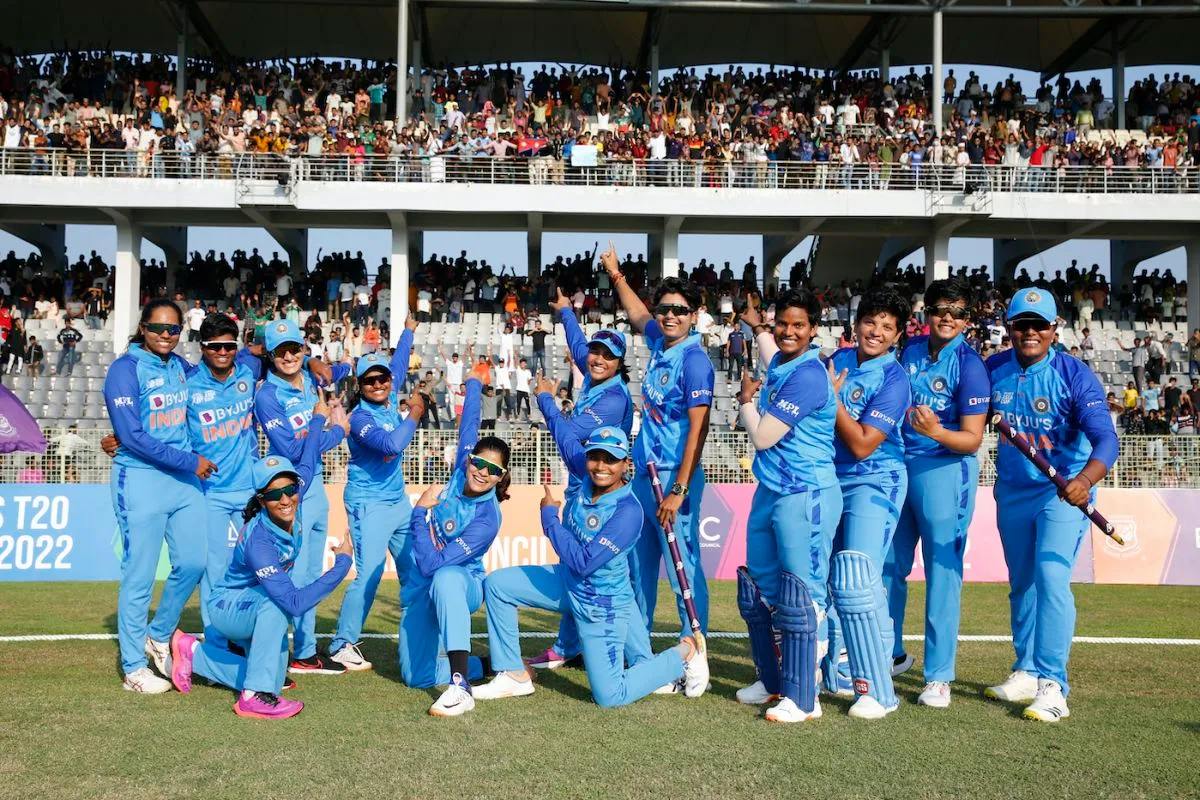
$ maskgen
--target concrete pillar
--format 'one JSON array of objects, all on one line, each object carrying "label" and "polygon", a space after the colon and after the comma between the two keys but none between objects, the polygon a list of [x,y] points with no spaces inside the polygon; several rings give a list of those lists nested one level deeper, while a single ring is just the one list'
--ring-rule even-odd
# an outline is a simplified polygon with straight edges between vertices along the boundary
[{"label": "concrete pillar", "polygon": [[1185,243],[1186,257],[1187,303],[1187,324],[1188,328],[1187,337],[1180,337],[1185,340],[1190,337],[1192,333],[1200,328],[1200,238],[1192,238]]},{"label": "concrete pillar", "polygon": [[164,260],[169,270],[180,265],[186,264],[188,252],[187,247],[188,228],[181,226],[162,227],[146,228],[143,235],[145,239],[163,250],[164,254]]},{"label": "concrete pillar", "polygon": [[[176,97],[181,104],[186,93],[187,81],[187,50],[189,30],[189,19],[185,11],[182,15],[182,29],[177,38],[177,72],[175,89]],[[178,116],[182,118],[184,110],[181,105]]]},{"label": "concrete pillar", "polygon": [[880,48],[880,76],[882,85],[890,82],[890,48],[885,46]]},{"label": "concrete pillar", "polygon": [[670,217],[665,221],[662,242],[661,274],[663,278],[679,276],[679,258],[678,254],[679,234],[682,221],[682,217]]},{"label": "concrete pillar", "polygon": [[943,227],[934,229],[927,241],[925,247],[925,282],[927,287],[936,280],[944,279],[949,277],[950,269],[948,250],[950,235],[949,231]]},{"label": "concrete pillar", "polygon": [[934,111],[935,126],[936,134],[940,138],[943,132],[943,106],[942,102],[943,80],[943,13],[939,6],[933,13],[933,35],[931,107]]},{"label": "concrete pillar", "polygon": [[1047,241],[1028,239],[995,239],[993,243],[993,273],[997,282],[1013,280],[1019,263],[1061,242],[1055,241]]},{"label": "concrete pillar", "polygon": [[141,242],[141,228],[127,221],[117,221],[117,240],[113,298],[113,352],[118,355],[126,349],[128,337],[133,333],[139,317]]},{"label": "concrete pillar", "polygon": [[542,263],[543,215],[539,212],[528,213],[527,244],[527,273],[530,278],[537,278],[540,274]]},{"label": "concrete pillar", "polygon": [[762,268],[764,273],[763,278],[763,290],[773,287],[778,291],[782,277],[784,261],[795,248],[803,243],[806,236],[767,235],[763,237],[763,247]]},{"label": "concrete pillar", "polygon": [[401,212],[393,212],[389,214],[391,222],[391,275],[390,288],[392,297],[388,322],[391,340],[388,345],[394,346],[403,330],[405,321],[409,310],[409,291],[410,269],[409,258],[410,248],[409,233],[406,216]]},{"label": "concrete pillar", "polygon": [[1110,240],[1110,283],[1112,287],[1114,299],[1124,283],[1132,284],[1137,265],[1144,261],[1177,248],[1180,243],[1176,240]]},{"label": "concrete pillar", "polygon": [[424,231],[414,230],[410,225],[408,237],[408,246],[410,273],[419,270],[424,263]]},{"label": "concrete pillar", "polygon": [[1125,69],[1126,55],[1119,42],[1119,29],[1114,29],[1112,36],[1112,47],[1114,58],[1112,70],[1113,100],[1115,107],[1114,129],[1123,129],[1127,127],[1126,116],[1126,102]]},{"label": "concrete pillar", "polygon": [[650,46],[650,67],[651,89],[652,94],[658,92],[660,76],[659,71],[659,47],[656,43]]},{"label": "concrete pillar", "polygon": [[402,124],[407,117],[407,89],[408,67],[408,30],[409,26],[408,15],[408,0],[397,0],[398,10],[396,95],[397,99],[396,119]]},{"label": "concrete pillar", "polygon": [[64,271],[68,260],[65,245],[65,225],[57,224],[2,224],[0,229],[28,243],[37,249],[47,270],[51,272]]},{"label": "concrete pillar", "polygon": [[884,241],[876,261],[876,269],[881,271],[898,267],[901,260],[910,255],[922,246],[922,242],[918,239],[891,237]]},{"label": "concrete pillar", "polygon": [[[413,94],[422,87],[422,43],[421,38],[416,38],[413,43],[411,50],[411,72],[412,76],[411,91]],[[424,103],[428,98],[422,98],[421,105],[415,105],[408,112],[415,115],[426,109]],[[418,32],[420,27],[418,23]]]}]

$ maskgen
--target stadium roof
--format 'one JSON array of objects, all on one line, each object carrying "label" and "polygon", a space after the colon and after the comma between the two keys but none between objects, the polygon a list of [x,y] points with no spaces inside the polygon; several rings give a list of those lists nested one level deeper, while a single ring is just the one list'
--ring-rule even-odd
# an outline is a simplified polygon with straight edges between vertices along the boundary
[{"label": "stadium roof", "polygon": [[[410,39],[420,39],[423,63],[545,62],[647,64],[650,44],[658,44],[660,67],[724,63],[778,63],[824,68],[877,68],[880,45],[888,47],[892,65],[925,64],[931,61],[933,7],[922,0],[799,0],[412,0]],[[5,11],[5,42],[19,53],[46,53],[62,47],[173,54],[185,15],[196,36],[189,53],[223,53],[254,59],[313,55],[392,59],[396,56],[397,0],[133,0],[99,5],[81,0],[49,0],[40,4],[20,3]],[[1047,72],[1112,67],[1114,37],[1124,51],[1126,65],[1194,64],[1200,39],[1200,4],[1184,0],[940,0],[944,16],[944,63],[992,65]]]}]

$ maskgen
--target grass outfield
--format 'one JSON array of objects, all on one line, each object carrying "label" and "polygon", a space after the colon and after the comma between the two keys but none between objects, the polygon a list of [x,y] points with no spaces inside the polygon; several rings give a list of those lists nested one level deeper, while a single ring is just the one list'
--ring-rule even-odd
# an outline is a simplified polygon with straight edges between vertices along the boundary
[{"label": "grass outfield", "polygon": [[[119,686],[116,641],[0,643],[0,797],[222,797],[684,798],[1024,797],[1200,797],[1200,647],[1076,644],[1072,655],[1072,717],[1056,726],[1021,720],[1018,708],[981,699],[981,688],[1006,676],[1012,656],[1008,643],[961,643],[955,701],[946,712],[918,707],[919,671],[897,679],[903,707],[883,722],[849,720],[844,699],[824,699],[825,717],[813,723],[778,727],[733,700],[733,691],[753,679],[744,640],[712,639],[713,691],[699,700],[654,696],[622,709],[603,711],[592,703],[582,669],[541,675],[534,697],[482,703],[465,718],[442,721],[425,713],[435,694],[399,684],[394,640],[368,640],[362,649],[378,668],[372,673],[306,679],[289,695],[308,703],[302,716],[276,723],[235,718],[228,690],[198,685],[190,695],[135,696]],[[1076,586],[1079,611],[1078,635],[1200,638],[1200,590],[1176,587],[1110,587]],[[108,633],[114,631],[115,584],[0,584],[0,635]],[[1004,634],[1007,630],[1006,586],[972,585],[964,593],[963,634]],[[713,583],[712,630],[741,631],[732,583]],[[366,631],[395,634],[398,611],[391,584],[384,584]],[[917,630],[924,585],[912,585],[908,632]],[[549,614],[524,614],[525,630],[550,630],[558,621]],[[338,597],[320,606],[319,631],[332,631]],[[184,629],[200,628],[195,604],[185,612]],[[548,641],[529,639],[524,650],[537,653]],[[659,617],[670,607],[664,582]],[[920,658],[920,642],[909,642],[910,651]]]}]

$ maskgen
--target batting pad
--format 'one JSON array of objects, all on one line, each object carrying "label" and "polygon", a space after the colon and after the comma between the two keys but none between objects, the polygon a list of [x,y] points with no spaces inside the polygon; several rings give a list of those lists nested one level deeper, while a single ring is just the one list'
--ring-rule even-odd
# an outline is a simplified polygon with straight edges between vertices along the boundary
[{"label": "batting pad", "polygon": [[771,694],[780,694],[780,663],[775,641],[775,632],[772,626],[772,613],[744,565],[737,570],[737,600],[740,613],[747,626],[750,642],[751,655],[755,665],[757,676],[762,682],[767,692]]},{"label": "batting pad", "polygon": [[795,575],[786,571],[781,574],[780,598],[774,613],[775,626],[781,633],[781,694],[790,699],[804,712],[814,711],[817,692],[816,674],[817,656],[817,634],[819,623],[817,608],[803,582]]},{"label": "batting pad", "polygon": [[836,609],[840,618],[849,658],[854,691],[858,695],[869,694],[885,708],[894,708],[898,703],[891,676],[891,652],[883,646],[882,625],[890,625],[885,594],[882,583],[868,556],[862,552],[847,550],[835,554],[831,569],[830,584]]}]

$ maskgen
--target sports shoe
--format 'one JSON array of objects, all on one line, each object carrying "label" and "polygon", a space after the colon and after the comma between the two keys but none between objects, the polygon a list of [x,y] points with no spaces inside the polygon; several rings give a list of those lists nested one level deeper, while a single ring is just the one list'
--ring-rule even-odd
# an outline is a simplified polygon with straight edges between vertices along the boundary
[{"label": "sports shoe", "polygon": [[249,699],[240,694],[234,706],[235,714],[242,717],[265,719],[282,719],[291,717],[300,713],[304,706],[301,701],[287,700],[270,693],[262,692],[255,692]]},{"label": "sports shoe", "polygon": [[1033,675],[1020,669],[1011,673],[1003,683],[985,689],[984,694],[987,698],[1010,702],[1026,702],[1034,699],[1038,690],[1038,679]]},{"label": "sports shoe", "polygon": [[475,702],[470,685],[460,673],[454,673],[448,687],[429,709],[429,715],[441,717],[454,717],[462,715],[472,710],[475,706]]},{"label": "sports shoe", "polygon": [[684,680],[681,678],[670,682],[653,691],[653,694],[660,695],[670,695],[682,693],[684,688]]},{"label": "sports shoe", "polygon": [[892,677],[896,677],[905,673],[914,665],[915,660],[912,655],[905,653],[906,654],[894,658],[891,672]]},{"label": "sports shoe", "polygon": [[290,678],[286,678],[282,686],[281,690],[285,691],[288,690],[295,689],[297,686],[296,682]]},{"label": "sports shoe", "polygon": [[933,708],[947,708],[951,701],[951,690],[948,682],[938,681],[931,681],[926,684],[917,699],[918,704]]},{"label": "sports shoe", "polygon": [[546,669],[550,670],[557,669],[565,665],[567,660],[565,656],[559,653],[552,646],[527,661],[528,666],[538,669]]},{"label": "sports shoe", "polygon": [[148,637],[145,642],[144,651],[147,659],[154,664],[154,666],[160,675],[169,677],[169,673],[166,665],[166,661],[170,653],[169,642],[158,642]]},{"label": "sports shoe", "polygon": [[1023,718],[1046,722],[1057,722],[1070,715],[1061,687],[1056,681],[1045,679],[1038,679],[1036,696],[1033,701],[1023,712]]},{"label": "sports shoe", "polygon": [[898,703],[890,707],[884,707],[873,697],[863,694],[852,704],[848,712],[849,717],[864,719],[881,719],[898,708]]},{"label": "sports shoe", "polygon": [[779,698],[780,695],[769,693],[766,689],[762,681],[759,680],[754,683],[736,691],[736,698],[739,703],[749,705],[762,705],[771,701]]},{"label": "sports shoe", "polygon": [[706,653],[698,648],[693,651],[691,658],[684,663],[685,672],[683,678],[685,696],[691,698],[701,697],[709,687],[710,670]]},{"label": "sports shoe", "polygon": [[335,653],[329,655],[329,660],[342,665],[347,671],[365,671],[373,669],[373,664],[364,658],[357,644],[347,643]]},{"label": "sports shoe", "polygon": [[777,705],[767,710],[764,717],[769,721],[783,723],[793,723],[820,718],[823,713],[819,700],[815,700],[813,711],[807,713],[800,709],[792,699],[783,697]]},{"label": "sports shoe", "polygon": [[185,694],[190,692],[192,686],[193,654],[197,641],[196,637],[184,633],[177,629],[172,635],[170,642],[170,670],[171,682],[178,691]]},{"label": "sports shoe", "polygon": [[473,696],[477,700],[489,700],[527,696],[533,694],[535,690],[531,676],[523,681],[515,679],[506,671],[501,671],[490,682],[472,689]]},{"label": "sports shoe", "polygon": [[155,694],[164,693],[170,690],[172,684],[155,674],[147,667],[142,667],[124,676],[123,685],[124,690],[138,693]]},{"label": "sports shoe", "polygon": [[347,670],[344,665],[336,661],[326,661],[316,654],[304,659],[293,659],[288,668],[288,673],[300,675],[343,675]]}]

